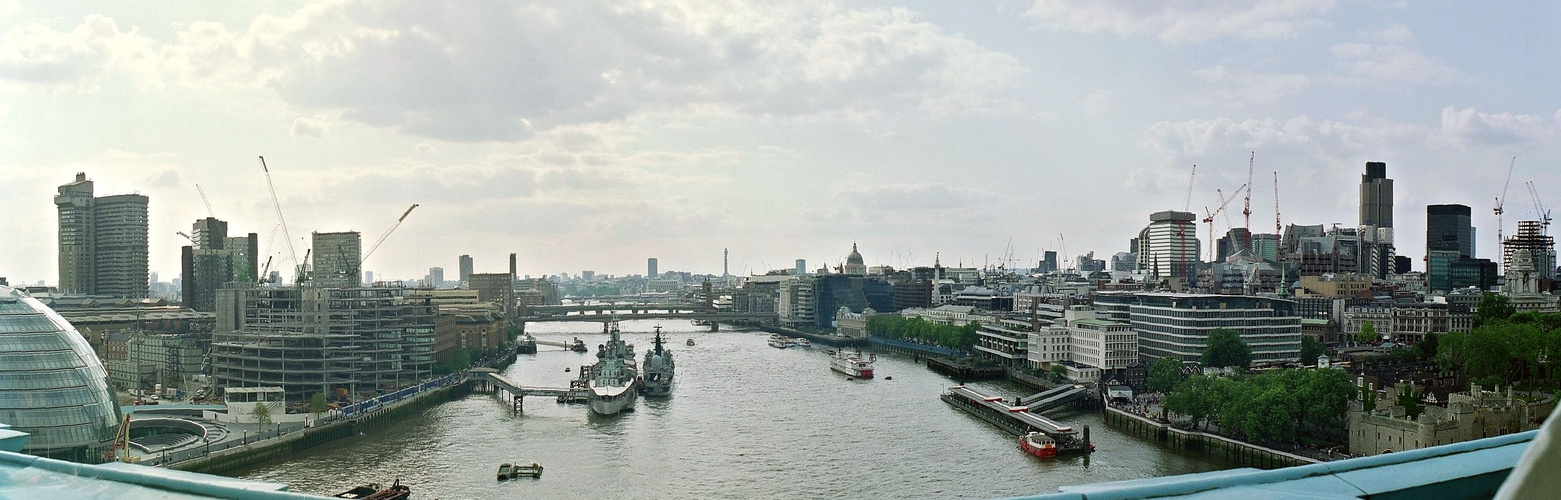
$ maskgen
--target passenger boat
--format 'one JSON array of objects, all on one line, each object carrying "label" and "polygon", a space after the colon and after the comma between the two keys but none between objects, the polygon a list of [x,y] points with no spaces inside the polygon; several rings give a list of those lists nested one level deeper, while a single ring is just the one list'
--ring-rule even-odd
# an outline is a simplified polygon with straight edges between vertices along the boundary
[{"label": "passenger boat", "polygon": [[871,355],[864,359],[858,351],[841,349],[831,359],[831,369],[852,377],[869,379],[874,377],[873,364],[876,360],[876,355]]},{"label": "passenger boat", "polygon": [[1054,439],[1041,432],[1031,432],[1019,438],[1019,448],[1023,451],[1033,456],[1047,458],[1057,456],[1058,450]]},{"label": "passenger boat", "polygon": [[790,341],[785,337],[778,335],[772,335],[768,341],[768,345],[772,347],[783,349],[790,347]]},{"label": "passenger boat", "polygon": [[347,491],[336,494],[332,498],[340,498],[366,500],[404,500],[410,498],[410,488],[400,484],[399,477],[389,488],[382,488],[378,483],[372,483],[356,487]]}]

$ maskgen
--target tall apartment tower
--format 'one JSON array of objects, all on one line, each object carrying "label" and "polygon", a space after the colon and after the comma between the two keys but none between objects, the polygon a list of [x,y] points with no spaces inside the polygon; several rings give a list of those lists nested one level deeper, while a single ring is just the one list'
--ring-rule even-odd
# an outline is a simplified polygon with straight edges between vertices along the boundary
[{"label": "tall apartment tower", "polygon": [[79,172],[74,181],[59,187],[55,200],[58,213],[60,289],[66,293],[94,294],[125,298],[144,298],[148,296],[149,277],[148,260],[148,197],[134,194],[93,197],[94,184]]},{"label": "tall apartment tower", "polygon": [[312,233],[312,252],[314,264],[314,273],[313,280],[321,287],[330,288],[361,287],[361,235],[355,231],[346,232]]},{"label": "tall apartment tower", "polygon": [[473,258],[469,255],[461,255],[459,258],[459,278],[461,287],[468,287],[470,284],[470,279],[473,272]]},{"label": "tall apartment tower", "polygon": [[215,310],[215,300],[218,290],[232,283],[255,283],[258,279],[258,235],[254,233],[239,237],[227,237],[228,224],[218,219],[209,217],[197,220],[192,226],[191,239],[192,245],[181,248],[181,270],[182,306],[199,311],[210,312]]},{"label": "tall apartment tower", "polygon": [[1393,229],[1393,180],[1386,177],[1386,164],[1382,162],[1367,162],[1360,186],[1360,251],[1358,256],[1362,273],[1378,278],[1385,278],[1392,266],[1394,254]]},{"label": "tall apartment tower", "polygon": [[1462,259],[1473,258],[1474,248],[1474,232],[1471,222],[1472,209],[1466,205],[1452,204],[1427,206],[1426,261],[1427,282],[1430,288],[1437,291],[1447,291],[1453,288],[1451,276],[1453,262]]},{"label": "tall apartment tower", "polygon": [[653,279],[659,277],[658,268],[658,263],[657,258],[648,258],[647,263],[647,278]]}]

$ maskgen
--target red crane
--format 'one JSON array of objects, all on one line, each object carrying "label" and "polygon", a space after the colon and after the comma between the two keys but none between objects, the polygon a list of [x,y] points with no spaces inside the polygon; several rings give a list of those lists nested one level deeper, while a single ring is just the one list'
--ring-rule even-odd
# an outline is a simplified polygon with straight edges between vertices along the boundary
[{"label": "red crane", "polygon": [[[1209,224],[1209,238],[1211,243],[1209,259],[1212,263],[1215,259],[1215,254],[1214,221],[1214,217],[1224,211],[1230,203],[1234,201],[1236,192],[1230,199],[1224,199],[1221,193],[1222,204],[1216,209],[1210,212],[1206,205],[1205,209],[1207,217],[1203,219],[1204,223]],[[1237,189],[1237,193],[1244,188],[1248,190],[1248,197],[1250,197],[1250,190],[1246,184]]]}]

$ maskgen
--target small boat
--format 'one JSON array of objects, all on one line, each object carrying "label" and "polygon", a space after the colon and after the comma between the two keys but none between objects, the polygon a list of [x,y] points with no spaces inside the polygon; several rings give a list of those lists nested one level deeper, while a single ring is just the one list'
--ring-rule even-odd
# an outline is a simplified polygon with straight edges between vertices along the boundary
[{"label": "small boat", "polygon": [[571,370],[571,368],[569,367],[567,367],[563,370],[566,372],[570,372]]},{"label": "small boat", "polygon": [[410,488],[400,484],[399,478],[388,488],[383,488],[377,483],[362,485],[341,493],[336,494],[332,498],[339,498],[369,500],[404,500],[410,498]]},{"label": "small boat", "polygon": [[696,344],[695,343],[694,339],[690,338],[688,339],[687,340],[686,345],[690,346],[694,346]]},{"label": "small boat", "polygon": [[543,471],[543,466],[533,461],[530,465],[519,465],[515,466],[513,476],[511,477],[523,477],[540,478]]},{"label": "small boat", "polygon": [[506,480],[512,478],[514,475],[514,465],[510,463],[504,463],[499,466],[497,476],[498,480]]},{"label": "small boat", "polygon": [[1019,448],[1026,453],[1038,457],[1048,458],[1057,456],[1058,452],[1055,440],[1046,434],[1038,432],[1030,432],[1019,439]]}]

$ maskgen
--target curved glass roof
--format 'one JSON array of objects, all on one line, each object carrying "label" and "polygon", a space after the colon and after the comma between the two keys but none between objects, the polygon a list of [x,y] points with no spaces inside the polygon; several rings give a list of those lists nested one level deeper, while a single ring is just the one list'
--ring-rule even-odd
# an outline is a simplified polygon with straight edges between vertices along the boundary
[{"label": "curved glass roof", "polygon": [[0,285],[0,422],[32,435],[24,453],[81,462],[98,462],[115,436],[121,417],[121,411],[108,384],[106,369],[82,335],[58,314],[37,300],[18,290]]}]

